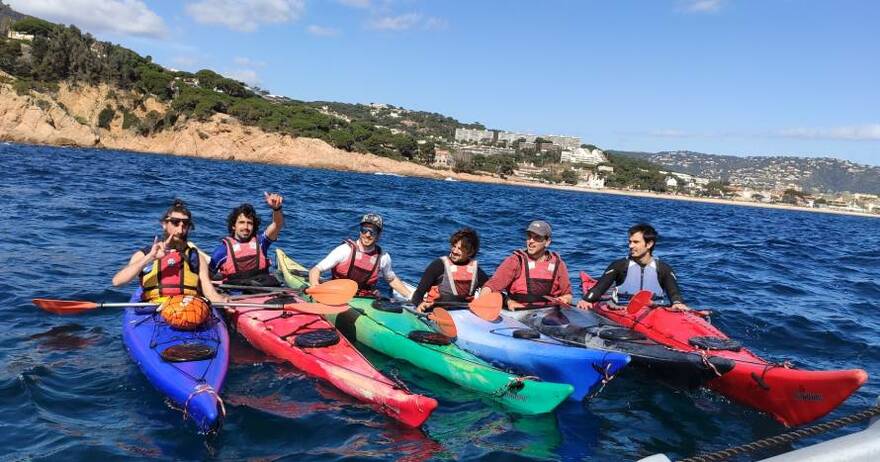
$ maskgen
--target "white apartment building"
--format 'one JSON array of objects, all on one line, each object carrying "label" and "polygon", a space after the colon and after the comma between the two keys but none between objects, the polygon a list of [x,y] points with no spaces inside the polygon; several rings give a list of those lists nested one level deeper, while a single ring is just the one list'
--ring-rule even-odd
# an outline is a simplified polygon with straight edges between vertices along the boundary
[{"label": "white apartment building", "polygon": [[561,162],[580,163],[594,165],[607,162],[607,159],[602,150],[598,149],[589,150],[585,148],[578,147],[572,150],[563,150],[561,154]]}]

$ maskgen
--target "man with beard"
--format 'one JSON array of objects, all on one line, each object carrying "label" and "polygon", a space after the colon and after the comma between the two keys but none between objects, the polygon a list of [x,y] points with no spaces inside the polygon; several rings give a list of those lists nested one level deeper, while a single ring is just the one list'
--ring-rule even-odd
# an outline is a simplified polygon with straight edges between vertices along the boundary
[{"label": "man with beard", "polygon": [[251,204],[244,203],[232,210],[227,219],[228,234],[211,255],[210,274],[220,274],[224,281],[235,284],[244,284],[260,286],[280,286],[279,281],[269,273],[270,262],[268,256],[268,250],[272,243],[276,241],[284,224],[282,209],[283,197],[279,194],[264,192],[266,204],[272,209],[272,221],[263,233],[259,233],[261,220]]},{"label": "man with beard", "polygon": [[526,229],[526,248],[516,250],[501,263],[494,274],[480,291],[481,296],[486,293],[506,291],[508,295],[507,308],[514,309],[530,306],[545,306],[555,304],[569,304],[572,299],[572,290],[566,265],[558,254],[548,250],[551,240],[551,226],[545,221],[537,220],[531,222]]},{"label": "man with beard", "polygon": [[189,229],[195,229],[191,213],[182,200],[176,198],[173,203],[166,211],[160,221],[163,228],[163,239],[155,238],[151,246],[145,247],[135,252],[130,259],[129,263],[114,276],[112,282],[114,286],[122,286],[138,276],[143,292],[142,297],[143,301],[152,301],[162,297],[178,295],[202,296],[213,302],[228,301],[228,297],[219,294],[212,285],[209,275],[207,262],[193,245],[189,244],[187,240]]},{"label": "man with beard", "polygon": [[423,312],[430,309],[435,302],[461,302],[465,303],[471,300],[476,290],[484,285],[489,278],[474,258],[479,249],[479,238],[477,232],[470,228],[464,228],[455,232],[450,238],[450,251],[448,255],[438,258],[431,262],[425,270],[418,286],[412,296],[412,303],[417,306],[418,311]]},{"label": "man with beard", "polygon": [[369,213],[361,217],[359,237],[357,241],[349,239],[345,240],[309,271],[309,283],[312,287],[318,284],[322,272],[332,270],[332,279],[351,279],[358,283],[358,296],[367,297],[379,297],[379,292],[376,286],[380,276],[388,283],[391,288],[408,298],[412,295],[410,290],[396,275],[392,270],[390,253],[384,252],[378,244],[383,228],[383,219],[379,214]]},{"label": "man with beard", "polygon": [[[629,257],[613,261],[595,285],[586,292],[577,306],[582,309],[589,309],[604,296],[613,300],[612,307],[625,305],[628,298],[642,290],[648,290],[653,293],[655,302],[668,298],[672,310],[690,310],[681,297],[675,274],[670,266],[654,257],[653,253],[658,235],[656,231],[651,225],[642,223],[633,226],[628,230],[629,238]],[[606,295],[610,288],[612,293]]]}]

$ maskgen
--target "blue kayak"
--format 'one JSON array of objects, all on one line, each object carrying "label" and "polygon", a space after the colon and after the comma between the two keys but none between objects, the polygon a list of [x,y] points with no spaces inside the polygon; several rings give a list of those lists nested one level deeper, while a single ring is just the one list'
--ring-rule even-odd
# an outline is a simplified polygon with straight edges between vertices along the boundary
[{"label": "blue kayak", "polygon": [[[211,310],[211,318],[195,331],[182,331],[170,327],[153,307],[137,308],[126,308],[123,320],[123,335],[124,343],[130,355],[155,388],[165,396],[173,406],[183,411],[184,419],[192,419],[200,433],[216,433],[222,426],[225,410],[219,395],[227,372],[229,356],[229,337],[225,323],[215,310]],[[131,302],[140,301],[140,289],[132,297]]]},{"label": "blue kayak", "polygon": [[466,309],[449,310],[458,332],[456,344],[462,348],[489,362],[509,368],[517,372],[536,376],[545,381],[571,384],[575,388],[569,399],[581,401],[604,379],[610,379],[630,362],[629,355],[616,352],[567,345],[542,334],[504,313],[492,323],[479,318]]}]

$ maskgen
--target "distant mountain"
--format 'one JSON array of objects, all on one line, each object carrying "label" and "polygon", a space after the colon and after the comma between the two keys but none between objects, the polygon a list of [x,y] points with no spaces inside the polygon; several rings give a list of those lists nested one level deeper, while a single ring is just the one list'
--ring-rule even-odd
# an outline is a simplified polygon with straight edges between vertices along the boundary
[{"label": "distant mountain", "polygon": [[775,188],[796,185],[808,191],[829,192],[844,192],[880,194],[880,167],[858,164],[844,160],[832,158],[814,158],[783,156],[762,157],[758,156],[740,157],[735,156],[710,154],[688,151],[667,151],[654,153],[625,151],[608,151],[612,153],[644,159],[678,172],[687,173],[704,178],[726,180],[736,184],[761,188]]},{"label": "distant mountain", "polygon": [[20,13],[14,10],[9,6],[0,1],[0,34],[1,32],[4,36],[13,22],[20,20],[31,16]]}]

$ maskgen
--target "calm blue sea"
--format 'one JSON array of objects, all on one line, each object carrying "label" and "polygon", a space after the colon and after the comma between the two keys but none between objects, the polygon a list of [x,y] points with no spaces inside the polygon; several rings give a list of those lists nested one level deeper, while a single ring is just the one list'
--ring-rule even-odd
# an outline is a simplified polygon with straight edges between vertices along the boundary
[{"label": "calm blue sea", "polygon": [[867,385],[830,416],[837,417],[870,407],[878,393],[880,310],[880,223],[877,219],[504,186],[441,181],[83,149],[0,144],[0,231],[0,306],[0,459],[95,460],[139,459],[218,460],[632,460],[660,451],[680,458],[783,432],[772,419],[705,390],[681,392],[655,383],[632,369],[620,375],[593,402],[565,404],[552,415],[520,417],[432,375],[374,353],[367,354],[380,369],[396,374],[417,391],[437,398],[441,405],[421,431],[408,430],[318,382],[235,339],[224,396],[229,416],[221,434],[214,441],[198,436],[148,383],[122,348],[120,312],[109,310],[72,317],[53,316],[31,306],[31,297],[126,301],[133,287],[114,289],[109,280],[136,248],[149,244],[159,230],[157,220],[174,196],[187,200],[198,224],[190,238],[210,250],[225,233],[225,217],[231,207],[248,200],[269,220],[262,192],[276,191],[284,194],[287,224],[277,245],[309,266],[347,236],[354,236],[359,216],[367,210],[383,214],[387,225],[381,244],[393,257],[394,270],[407,281],[416,281],[427,263],[447,250],[447,236],[461,226],[472,226],[482,234],[481,262],[490,270],[523,242],[523,227],[532,219],[545,219],[554,226],[553,247],[573,269],[599,274],[611,260],[626,254],[626,228],[638,221],[652,222],[662,234],[656,254],[674,266],[689,304],[715,310],[714,324],[770,360],[791,360],[803,368],[865,368],[872,376]]}]

